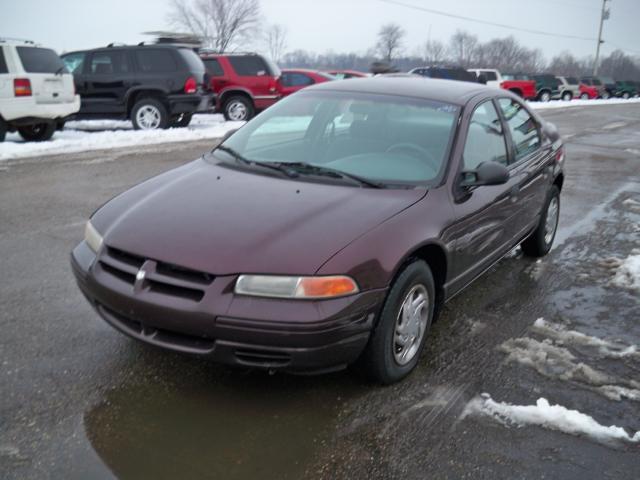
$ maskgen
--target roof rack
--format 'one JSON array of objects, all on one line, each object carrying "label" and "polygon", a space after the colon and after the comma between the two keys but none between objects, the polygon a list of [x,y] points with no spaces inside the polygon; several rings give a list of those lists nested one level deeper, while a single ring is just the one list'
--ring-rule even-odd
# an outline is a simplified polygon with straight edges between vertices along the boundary
[{"label": "roof rack", "polygon": [[214,49],[212,48],[204,47],[199,49],[199,53],[208,53],[222,55],[258,55],[258,53],[256,52],[242,51],[221,52]]},{"label": "roof rack", "polygon": [[19,38],[9,37],[0,37],[0,42],[10,42],[8,41],[15,42],[22,42],[22,43],[35,45],[35,42],[31,40]]},{"label": "roof rack", "polygon": [[125,43],[121,42],[112,42],[107,45],[107,48],[110,48],[120,46],[128,46]]}]

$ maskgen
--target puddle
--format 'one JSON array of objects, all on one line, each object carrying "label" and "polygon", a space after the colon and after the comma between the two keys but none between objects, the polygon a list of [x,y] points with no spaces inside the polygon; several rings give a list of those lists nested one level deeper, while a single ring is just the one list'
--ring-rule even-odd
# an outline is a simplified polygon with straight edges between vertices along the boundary
[{"label": "puddle", "polygon": [[173,479],[202,478],[239,479],[252,478],[295,479],[302,478],[314,455],[332,429],[335,418],[347,399],[355,394],[358,382],[353,375],[339,374],[332,376],[303,378],[281,375],[271,377],[259,372],[247,374],[231,371],[232,375],[221,382],[211,378],[192,379],[168,385],[159,382],[111,391],[100,404],[85,414],[85,429],[94,449],[117,478],[135,478]]}]

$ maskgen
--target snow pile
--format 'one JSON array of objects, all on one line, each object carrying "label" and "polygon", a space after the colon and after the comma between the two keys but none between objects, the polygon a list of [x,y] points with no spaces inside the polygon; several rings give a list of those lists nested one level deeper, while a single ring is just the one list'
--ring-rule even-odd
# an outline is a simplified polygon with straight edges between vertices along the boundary
[{"label": "snow pile", "polygon": [[632,289],[635,290],[640,290],[640,250],[634,250],[631,255],[622,261],[616,270],[612,283],[614,285],[619,287]]},{"label": "snow pile", "polygon": [[498,349],[507,354],[506,361],[527,366],[544,376],[552,379],[572,382],[602,395],[611,400],[620,401],[624,398],[640,402],[640,383],[633,380],[623,380],[593,368],[583,362],[579,362],[576,358],[568,349],[554,345],[549,339],[540,342],[534,339],[524,337],[505,341]]},{"label": "snow pile", "polygon": [[576,99],[569,101],[558,100],[545,103],[541,102],[529,102],[529,106],[533,109],[538,110],[543,110],[563,108],[573,107],[600,106],[640,103],[640,98],[625,99],[617,98],[610,99],[600,99],[586,100]]},{"label": "snow pile", "polygon": [[146,145],[221,138],[227,131],[241,127],[245,122],[224,122],[220,115],[196,115],[189,126],[185,128],[173,128],[165,130],[133,130],[130,122],[107,120],[69,122],[63,131],[56,132],[51,141],[41,142],[24,142],[17,133],[8,134],[5,141],[0,144],[0,161],[43,155],[63,154],[123,147],[138,147]]},{"label": "snow pile", "polygon": [[595,347],[601,355],[605,357],[616,358],[638,355],[640,353],[635,345],[628,346],[612,342],[578,332],[573,330],[569,330],[562,325],[550,323],[542,318],[538,318],[533,325],[533,330],[552,338],[559,342],[582,346]]},{"label": "snow pile", "polygon": [[546,429],[558,431],[578,436],[584,436],[605,443],[613,441],[620,441],[632,443],[640,443],[640,430],[631,436],[623,428],[616,426],[603,426],[591,417],[576,410],[570,410],[560,405],[552,405],[544,398],[539,398],[535,405],[513,405],[508,403],[495,401],[486,393],[471,400],[467,406],[464,415],[473,414],[490,417],[506,424],[514,424],[518,426],[539,426]]}]

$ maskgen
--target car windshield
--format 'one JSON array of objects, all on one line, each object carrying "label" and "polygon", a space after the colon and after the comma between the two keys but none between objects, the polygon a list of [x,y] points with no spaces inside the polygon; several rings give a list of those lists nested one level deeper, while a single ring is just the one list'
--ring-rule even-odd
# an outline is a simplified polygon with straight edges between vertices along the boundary
[{"label": "car windshield", "polygon": [[318,172],[319,168],[308,169],[309,165],[339,172],[387,185],[410,184],[433,184],[442,177],[459,112],[459,106],[436,101],[388,95],[330,91],[300,92],[284,99],[258,116],[223,143],[224,150],[216,151],[217,156],[233,161],[233,156],[250,162],[291,166],[304,164],[307,172]]}]

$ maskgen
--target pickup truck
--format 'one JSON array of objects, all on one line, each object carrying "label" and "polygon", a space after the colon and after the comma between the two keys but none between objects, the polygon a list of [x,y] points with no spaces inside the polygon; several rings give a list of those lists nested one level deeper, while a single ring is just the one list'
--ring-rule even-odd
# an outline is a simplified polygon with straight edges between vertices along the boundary
[{"label": "pickup truck", "polygon": [[497,70],[493,69],[469,69],[468,71],[475,74],[479,81],[486,82],[487,85],[505,89],[510,91],[527,100],[532,100],[536,98],[537,94],[535,81],[527,79],[521,79],[515,78],[515,76],[503,75]]}]

